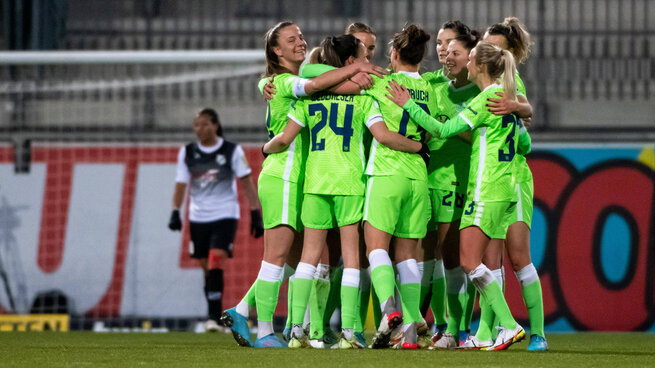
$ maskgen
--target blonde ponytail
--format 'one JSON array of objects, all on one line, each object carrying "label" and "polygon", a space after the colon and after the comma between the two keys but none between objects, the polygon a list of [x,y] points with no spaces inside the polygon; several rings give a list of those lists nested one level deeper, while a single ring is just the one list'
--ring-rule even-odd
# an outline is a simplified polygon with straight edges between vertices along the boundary
[{"label": "blonde ponytail", "polygon": [[516,68],[514,58],[511,52],[507,50],[502,50],[502,56],[504,67],[504,71],[502,77],[502,85],[505,95],[508,99],[513,100],[516,98]]}]

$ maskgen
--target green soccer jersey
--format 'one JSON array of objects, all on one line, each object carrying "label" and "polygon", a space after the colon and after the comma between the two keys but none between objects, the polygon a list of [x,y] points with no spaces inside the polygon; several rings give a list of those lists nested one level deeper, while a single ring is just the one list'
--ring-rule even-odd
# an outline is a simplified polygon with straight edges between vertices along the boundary
[{"label": "green soccer jersey", "polygon": [[[517,194],[514,187],[515,181],[515,158],[517,150],[518,130],[518,118],[513,114],[498,116],[488,111],[486,106],[487,98],[494,97],[496,92],[503,92],[502,87],[496,84],[489,86],[471,101],[470,105],[453,119],[449,119],[445,124],[436,123],[432,124],[434,133],[441,137],[450,137],[467,130],[472,130],[472,149],[469,173],[469,181],[467,189],[467,200],[478,202],[517,201]],[[414,117],[421,120],[424,125],[428,126],[432,118],[423,113],[421,109],[410,101],[404,107]]]},{"label": "green soccer jersey", "polygon": [[[287,124],[289,119],[287,115],[298,97],[304,95],[304,82],[307,80],[289,73],[285,73],[274,77],[273,83],[275,87],[275,94],[272,100],[268,101],[268,105],[266,115],[266,122],[269,139],[282,132]],[[263,163],[262,174],[278,177],[293,182],[297,182],[302,181],[304,166],[304,158],[307,154],[308,142],[308,137],[306,132],[301,132],[294,140],[286,151],[269,155]]]},{"label": "green soccer jersey", "polygon": [[443,70],[443,68],[432,72],[428,72],[421,74],[421,77],[425,80],[432,85],[438,84],[451,81],[450,80],[450,79],[444,75]]},{"label": "green soccer jersey", "polygon": [[[464,141],[457,137],[442,139],[434,137],[430,140],[431,158],[428,170],[428,186],[432,188],[456,191],[462,191],[467,187],[471,148],[471,144]],[[452,82],[435,84],[435,92],[437,96],[437,120],[444,122],[457,116],[481,91],[475,84],[471,83],[459,88],[455,88]]]},{"label": "green soccer jersey", "polygon": [[[519,149],[518,153],[519,153],[515,159],[516,171],[516,183],[522,183],[532,181],[532,174],[526,159],[524,155],[530,152],[523,152]],[[516,82],[517,94],[522,96],[527,97],[525,86],[517,71],[516,76]],[[519,135],[519,143],[525,142],[530,140],[529,134],[521,121]]]},{"label": "green soccer jersey", "polygon": [[514,187],[515,156],[516,156],[518,132],[517,125],[517,117],[512,114],[501,116],[495,115],[489,112],[486,107],[487,99],[496,96],[495,93],[503,91],[501,86],[495,84],[488,87],[477,96],[466,109],[457,116],[464,120],[472,128],[472,149],[469,174],[469,182],[467,190],[467,198],[476,202],[517,201],[517,194]]},{"label": "green soccer jersey", "polygon": [[306,127],[310,137],[309,149],[305,170],[304,193],[335,195],[354,195],[363,196],[365,191],[364,171],[365,163],[363,143],[363,134],[367,127],[383,120],[376,101],[369,96],[357,95],[337,95],[329,93],[319,93],[298,101],[288,116],[301,126]]},{"label": "green soccer jersey", "polygon": [[[388,82],[393,80],[408,88],[413,101],[430,115],[436,110],[436,99],[433,91],[429,84],[416,73],[402,73],[393,73],[383,78],[372,77],[375,82],[373,87],[364,93],[374,97],[378,101],[382,115],[389,131],[396,132],[410,139],[417,141],[422,141],[425,131],[412,120],[407,112],[386,97]],[[427,173],[424,162],[420,156],[414,153],[399,152],[380,144],[374,139],[371,146],[366,174],[370,176],[402,175],[410,179],[427,180]]]}]

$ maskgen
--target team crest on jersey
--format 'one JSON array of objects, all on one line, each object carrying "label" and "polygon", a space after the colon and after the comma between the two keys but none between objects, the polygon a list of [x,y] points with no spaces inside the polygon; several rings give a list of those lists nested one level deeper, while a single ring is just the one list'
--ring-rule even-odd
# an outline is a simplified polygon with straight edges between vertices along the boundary
[{"label": "team crest on jersey", "polygon": [[216,162],[220,165],[225,165],[226,161],[226,157],[224,155],[220,154],[219,153],[216,157]]}]

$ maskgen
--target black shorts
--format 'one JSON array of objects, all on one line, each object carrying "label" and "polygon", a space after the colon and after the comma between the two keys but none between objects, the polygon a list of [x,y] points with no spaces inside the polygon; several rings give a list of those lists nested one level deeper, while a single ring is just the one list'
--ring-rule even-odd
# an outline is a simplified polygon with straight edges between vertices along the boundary
[{"label": "black shorts", "polygon": [[190,222],[190,234],[192,242],[190,246],[191,258],[208,258],[210,249],[223,249],[228,253],[228,257],[232,259],[233,253],[233,243],[237,228],[237,219],[223,219],[212,222],[202,223]]}]

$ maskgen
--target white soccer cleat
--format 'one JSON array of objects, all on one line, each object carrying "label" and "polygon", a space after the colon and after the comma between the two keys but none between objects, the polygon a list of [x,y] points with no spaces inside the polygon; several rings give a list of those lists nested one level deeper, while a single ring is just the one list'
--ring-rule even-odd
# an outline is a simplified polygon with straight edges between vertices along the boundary
[{"label": "white soccer cleat", "polygon": [[319,339],[312,339],[310,340],[309,341],[309,346],[316,349],[324,349],[325,347],[325,345],[323,341]]},{"label": "white soccer cleat", "polygon": [[443,336],[434,343],[428,348],[431,350],[444,350],[453,349],[457,347],[457,340],[456,340],[454,335],[450,333],[444,333]]},{"label": "white soccer cleat", "polygon": [[515,329],[508,329],[501,326],[497,327],[499,332],[494,344],[485,350],[491,351],[494,350],[505,350],[509,348],[509,346],[522,340],[525,338],[525,332],[523,328],[517,323]]},{"label": "white soccer cleat", "polygon": [[493,345],[494,343],[492,339],[484,340],[480,340],[475,336],[469,336],[465,342],[459,346],[459,349],[468,350],[485,350]]},{"label": "white soccer cleat", "polygon": [[206,332],[216,332],[221,330],[221,326],[219,326],[215,320],[209,319],[204,324],[204,328]]}]

